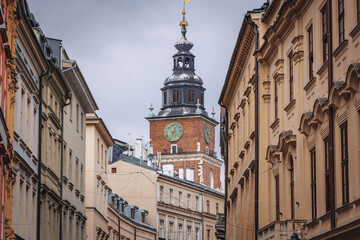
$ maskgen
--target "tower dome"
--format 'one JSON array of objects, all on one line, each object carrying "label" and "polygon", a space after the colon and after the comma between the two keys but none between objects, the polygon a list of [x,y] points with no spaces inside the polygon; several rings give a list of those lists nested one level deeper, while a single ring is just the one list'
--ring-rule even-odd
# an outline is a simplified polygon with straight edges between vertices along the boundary
[{"label": "tower dome", "polygon": [[183,18],[180,23],[182,36],[180,40],[175,43],[175,48],[179,51],[173,55],[173,74],[167,78],[164,83],[164,87],[161,89],[162,93],[162,106],[161,110],[158,114],[159,117],[188,115],[201,114],[205,116],[209,116],[204,107],[204,94],[205,88],[203,88],[203,82],[201,78],[195,74],[195,56],[190,51],[194,44],[186,38],[187,29],[188,23],[185,18],[186,12],[184,8],[183,13]]}]

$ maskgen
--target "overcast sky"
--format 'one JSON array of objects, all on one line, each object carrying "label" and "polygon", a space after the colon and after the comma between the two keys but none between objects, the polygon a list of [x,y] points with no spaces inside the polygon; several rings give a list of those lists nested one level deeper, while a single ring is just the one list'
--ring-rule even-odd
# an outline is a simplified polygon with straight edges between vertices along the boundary
[{"label": "overcast sky", "polygon": [[[149,103],[153,102],[156,114],[161,106],[161,88],[165,79],[172,74],[172,55],[176,53],[174,43],[179,40],[181,36],[179,23],[182,18],[182,0],[28,0],[30,8],[46,36],[63,40],[63,44],[70,58],[76,60],[82,71],[100,109],[97,113],[105,122],[113,137],[125,141],[129,141],[128,133],[131,133],[131,142],[143,135],[146,141],[149,137],[149,123],[144,119],[148,114]],[[260,7],[266,0],[191,0],[187,5],[187,21],[189,22],[187,38],[195,44],[191,52],[195,55],[196,73],[204,80],[205,94],[205,106],[209,114],[214,106],[219,120],[219,107],[217,103],[225,78],[232,53],[243,18],[247,10]],[[219,127],[217,127],[216,135],[216,145],[219,145]]]}]

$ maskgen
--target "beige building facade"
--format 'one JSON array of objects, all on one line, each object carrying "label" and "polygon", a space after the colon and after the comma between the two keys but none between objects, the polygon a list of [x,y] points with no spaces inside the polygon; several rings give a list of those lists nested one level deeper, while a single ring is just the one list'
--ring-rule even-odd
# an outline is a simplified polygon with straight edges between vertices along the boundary
[{"label": "beige building facade", "polygon": [[87,239],[100,239],[98,240],[108,239],[108,194],[109,188],[107,165],[109,153],[108,148],[114,144],[111,135],[102,119],[98,117],[95,113],[90,114],[86,114],[86,152],[85,175],[86,182],[85,187],[86,219],[87,217],[86,225]]},{"label": "beige building facade", "polygon": [[[359,80],[360,2],[353,0],[273,1],[247,14],[236,45],[220,101],[226,109],[226,131],[223,135],[227,156],[227,239],[250,239],[247,233],[255,230],[255,221],[242,222],[243,214],[249,212],[256,218],[253,205],[234,201],[244,194],[234,189],[242,189],[241,180],[236,187],[237,180],[242,177],[238,169],[247,168],[246,156],[248,152],[242,154],[241,133],[237,132],[237,126],[252,129],[245,124],[247,116],[242,117],[241,95],[244,91],[243,83],[249,80],[250,88],[252,76],[256,73],[253,62],[258,60],[259,120],[259,210],[257,239],[290,239],[291,234],[296,233],[300,239],[357,239],[360,231],[358,196],[360,147]],[[254,32],[250,22],[256,23],[259,34],[258,50],[254,56],[256,45],[251,36]],[[255,194],[251,191],[244,197],[253,201]],[[237,203],[246,210],[233,215],[237,208]],[[235,117],[239,110],[240,118]]]},{"label": "beige building facade", "polygon": [[149,224],[156,227],[157,231],[157,239],[197,239],[207,239],[211,240],[216,239],[215,233],[216,213],[223,213],[224,205],[224,194],[203,185],[175,177],[170,174],[163,174],[161,169],[157,169],[150,167],[144,162],[139,159],[123,154],[117,154],[113,151],[113,161],[108,165],[109,177],[109,183],[112,191],[133,204],[147,210],[148,214],[147,218]]}]

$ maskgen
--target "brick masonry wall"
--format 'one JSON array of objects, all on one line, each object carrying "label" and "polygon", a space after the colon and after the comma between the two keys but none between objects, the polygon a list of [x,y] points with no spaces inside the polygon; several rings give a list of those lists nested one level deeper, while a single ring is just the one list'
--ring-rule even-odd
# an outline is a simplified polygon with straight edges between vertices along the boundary
[{"label": "brick masonry wall", "polygon": [[[153,146],[153,151],[155,155],[157,152],[166,153],[170,153],[170,149],[172,144],[177,144],[177,146],[180,146],[180,152],[196,152],[197,148],[197,143],[200,142],[200,151],[206,154],[206,146],[209,146],[210,151],[214,151],[215,139],[215,126],[211,124],[207,123],[211,129],[211,142],[208,144],[206,143],[204,135],[204,128],[206,121],[199,117],[198,118],[178,119],[174,120],[174,119],[169,120],[153,121],[150,122],[150,135],[151,143]],[[164,129],[168,123],[175,121],[181,124],[183,128],[183,135],[179,140],[175,142],[171,142],[166,139],[164,135]],[[162,150],[164,146],[165,150]]]}]

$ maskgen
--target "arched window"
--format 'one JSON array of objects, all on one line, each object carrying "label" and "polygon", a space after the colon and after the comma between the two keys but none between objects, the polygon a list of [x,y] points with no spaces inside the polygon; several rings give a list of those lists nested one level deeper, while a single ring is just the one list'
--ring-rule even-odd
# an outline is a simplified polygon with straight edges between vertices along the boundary
[{"label": "arched window", "polygon": [[163,92],[163,104],[166,105],[167,103],[167,93],[165,92]]},{"label": "arched window", "polygon": [[174,90],[173,93],[173,102],[178,103],[179,101],[179,91],[178,90]]},{"label": "arched window", "polygon": [[184,66],[187,68],[189,68],[190,60],[190,58],[185,58],[185,62]]},{"label": "arched window", "polygon": [[195,102],[194,90],[189,90],[188,95],[188,102],[193,103]]},{"label": "arched window", "polygon": [[214,189],[214,179],[212,171],[209,176],[209,187],[213,189]]},{"label": "arched window", "polygon": [[183,60],[180,56],[177,60],[177,66],[179,67],[183,67],[184,65]]}]

